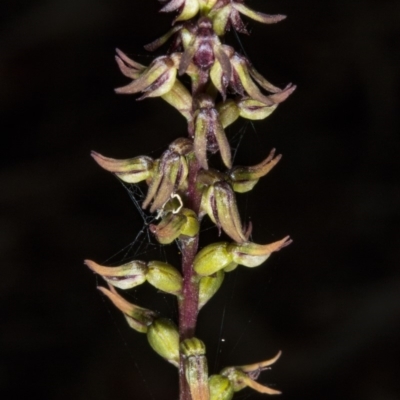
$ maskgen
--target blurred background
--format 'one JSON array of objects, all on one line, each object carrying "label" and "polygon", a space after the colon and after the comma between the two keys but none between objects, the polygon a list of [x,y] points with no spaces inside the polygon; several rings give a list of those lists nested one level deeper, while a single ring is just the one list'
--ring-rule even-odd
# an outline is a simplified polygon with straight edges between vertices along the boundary
[{"label": "blurred background", "polygon": [[[400,3],[395,0],[376,1],[250,0],[246,4],[263,12],[288,14],[286,21],[270,26],[249,22],[251,37],[240,37],[242,49],[260,72],[276,85],[297,84],[298,89],[270,118],[252,125],[240,120],[227,131],[237,152],[236,164],[251,165],[261,161],[274,146],[283,154],[282,162],[249,193],[239,197],[243,220],[253,222],[253,241],[266,244],[290,233],[295,242],[256,270],[241,268],[228,275],[223,288],[201,313],[198,334],[207,344],[211,373],[215,373],[225,366],[246,364],[273,357],[280,348],[284,354],[271,371],[261,374],[259,381],[284,391],[281,399],[395,400],[400,398],[400,286],[399,183]],[[145,154],[156,158],[174,138],[185,135],[186,124],[176,111],[159,99],[136,102],[135,96],[114,95],[113,89],[128,82],[118,70],[113,58],[115,46],[145,65],[153,59],[141,47],[167,31],[172,15],[158,15],[159,3],[154,0],[57,0],[15,1],[3,0],[0,4],[0,110],[1,138],[0,249],[1,253],[0,308],[0,394],[3,399],[79,400],[178,399],[176,371],[148,348],[146,337],[129,329],[122,316],[95,289],[100,282],[82,263],[86,257],[112,266],[139,256],[146,261],[160,257],[175,263],[177,250],[156,247],[149,243],[146,226],[132,199],[139,193],[127,192],[118,180],[98,167],[89,156],[92,149],[115,159]],[[165,315],[176,317],[173,299],[142,286],[128,296],[140,305],[158,310]],[[236,398],[257,400],[265,397],[245,389]],[[208,229],[203,243],[217,239],[217,231]],[[228,41],[241,49],[232,33]]]}]

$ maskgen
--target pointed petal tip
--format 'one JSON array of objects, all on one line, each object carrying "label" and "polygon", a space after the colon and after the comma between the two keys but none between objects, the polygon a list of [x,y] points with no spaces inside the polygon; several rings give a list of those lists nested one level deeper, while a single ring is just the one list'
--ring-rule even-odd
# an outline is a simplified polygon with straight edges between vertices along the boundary
[{"label": "pointed petal tip", "polygon": [[118,56],[122,59],[123,59],[125,55],[119,48],[115,48],[115,51],[117,55],[116,57]]},{"label": "pointed petal tip", "polygon": [[84,260],[84,265],[85,265],[93,271],[94,271],[95,265],[97,265],[94,261],[90,260]]},{"label": "pointed petal tip", "polygon": [[102,286],[98,286],[96,287],[97,289],[98,290],[104,294],[107,295],[108,291],[109,293],[108,289]]},{"label": "pointed petal tip", "polygon": [[143,47],[146,51],[151,52],[155,51],[157,48],[157,47],[154,42],[152,42],[150,43],[143,46]]},{"label": "pointed petal tip", "polygon": [[271,359],[264,361],[266,362],[261,363],[261,368],[265,368],[268,367],[273,364],[281,357],[282,353],[282,352],[280,349],[277,354]]},{"label": "pointed petal tip", "polygon": [[288,96],[294,92],[297,88],[297,85],[295,85],[291,83],[290,83],[281,91],[283,92],[287,91],[288,92]]},{"label": "pointed petal tip", "polygon": [[104,156],[103,156],[99,153],[93,150],[90,153],[91,157],[92,157],[96,160],[98,158],[104,158]]},{"label": "pointed petal tip", "polygon": [[287,236],[286,237],[282,239],[281,243],[282,243],[278,250],[277,251],[281,250],[283,248],[289,246],[292,242],[293,244],[293,241],[289,235]]},{"label": "pointed petal tip", "polygon": [[98,165],[107,170],[107,165],[110,160],[110,159],[95,151],[91,151],[90,155]]}]

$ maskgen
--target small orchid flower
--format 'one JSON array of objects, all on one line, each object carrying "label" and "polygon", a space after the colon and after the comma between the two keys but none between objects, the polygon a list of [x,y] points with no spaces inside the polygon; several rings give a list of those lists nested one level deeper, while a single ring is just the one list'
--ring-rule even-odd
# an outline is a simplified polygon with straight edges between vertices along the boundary
[{"label": "small orchid flower", "polygon": [[148,97],[155,97],[159,96],[174,107],[190,122],[192,118],[191,112],[192,104],[192,97],[183,84],[176,78],[177,68],[180,62],[180,54],[175,53],[170,56],[163,56],[156,59],[151,63],[149,67],[145,67],[126,56],[123,52],[117,49],[116,61],[122,73],[127,77],[133,80],[130,84],[116,89],[116,93],[127,94],[132,94],[141,92],[144,94],[137,100],[141,100]]},{"label": "small orchid flower", "polygon": [[247,30],[240,16],[242,14],[256,21],[266,24],[278,23],[287,17],[284,15],[270,15],[255,11],[243,4],[245,0],[219,0],[211,11],[209,16],[213,21],[213,27],[218,36],[222,36],[232,26],[237,32],[248,34]]}]

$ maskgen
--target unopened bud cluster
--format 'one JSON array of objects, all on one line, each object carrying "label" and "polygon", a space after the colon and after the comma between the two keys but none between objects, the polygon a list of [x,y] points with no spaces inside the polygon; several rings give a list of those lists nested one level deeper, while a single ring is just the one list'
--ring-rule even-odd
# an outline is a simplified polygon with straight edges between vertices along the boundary
[{"label": "unopened bud cluster", "polygon": [[[259,373],[277,360],[280,352],[274,359],[248,366],[224,368],[219,374],[209,376],[205,344],[193,335],[198,311],[208,302],[221,286],[225,275],[240,265],[252,268],[261,265],[271,254],[292,243],[288,236],[269,244],[257,244],[250,241],[251,225],[242,224],[235,194],[249,192],[280,160],[274,148],[263,161],[251,166],[233,166],[231,149],[225,129],[240,117],[251,120],[261,120],[269,116],[296,88],[290,84],[282,89],[267,81],[246,58],[224,42],[222,38],[229,29],[248,34],[243,16],[265,24],[275,23],[285,19],[284,15],[269,15],[252,10],[241,0],[163,0],[162,12],[176,12],[171,31],[144,47],[151,52],[168,42],[172,43],[168,54],[155,58],[147,67],[131,59],[121,51],[117,49],[116,61],[122,73],[131,80],[126,86],[116,89],[117,93],[139,95],[138,100],[153,97],[160,97],[176,109],[187,121],[187,136],[175,139],[157,160],[144,155],[122,160],[109,158],[92,151],[93,159],[103,168],[129,184],[145,184],[148,188],[141,207],[154,215],[157,222],[150,225],[149,229],[159,243],[165,245],[177,241],[182,252],[182,267],[178,268],[165,262],[135,260],[116,267],[103,266],[89,260],[85,264],[108,283],[109,288],[99,288],[124,315],[129,325],[137,331],[146,334],[150,345],[159,355],[179,369],[181,376],[181,400],[230,400],[237,391],[249,387],[261,393],[277,395],[281,392],[255,382]],[[179,325],[155,312],[130,303],[117,291],[135,288],[147,282],[158,290],[176,296],[179,307],[180,321]],[[198,250],[200,224],[206,215],[228,239],[213,243]],[[225,168],[222,172],[211,167],[208,155],[218,153]],[[188,89],[179,78],[185,74],[189,77],[191,84]]]}]

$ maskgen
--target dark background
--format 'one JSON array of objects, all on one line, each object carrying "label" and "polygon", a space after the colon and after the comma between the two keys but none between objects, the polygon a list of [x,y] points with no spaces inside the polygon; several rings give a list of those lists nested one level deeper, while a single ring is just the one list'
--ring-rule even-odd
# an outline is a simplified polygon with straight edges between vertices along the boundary
[{"label": "dark background", "polygon": [[[242,38],[244,49],[258,70],[278,86],[293,81],[299,88],[270,118],[254,124],[255,129],[241,120],[227,131],[238,150],[236,163],[251,165],[262,160],[273,146],[285,155],[281,163],[247,195],[239,196],[244,221],[253,221],[255,242],[268,243],[291,233],[295,243],[255,270],[241,268],[228,276],[223,288],[201,313],[198,333],[208,346],[210,370],[213,374],[225,366],[250,363],[271,357],[282,348],[282,359],[259,379],[284,391],[282,399],[399,400],[400,331],[399,150],[400,3],[396,0],[270,1],[248,1],[249,5],[264,12],[288,14],[288,19],[277,25],[250,24],[252,36]],[[96,0],[2,1],[0,7],[1,192],[0,367],[0,391],[2,399],[31,399],[164,400],[177,398],[176,371],[148,348],[145,336],[129,330],[122,317],[95,289],[100,282],[81,263],[87,257],[102,263],[129,244],[143,227],[142,219],[121,184],[93,162],[89,155],[91,148],[113,158],[126,158],[146,153],[157,158],[170,141],[185,134],[185,123],[178,113],[159,99],[136,102],[134,96],[116,96],[112,89],[126,83],[113,61],[116,46],[145,64],[151,60],[141,47],[167,30],[172,16],[159,15],[157,1]],[[141,286],[130,297],[140,304],[176,316],[172,299]],[[111,265],[132,258],[138,243],[106,261]],[[260,399],[264,397],[246,389],[237,398]],[[144,233],[143,259],[152,260]],[[205,236],[216,241],[216,231],[211,229]],[[229,40],[238,48],[233,35]]]}]

